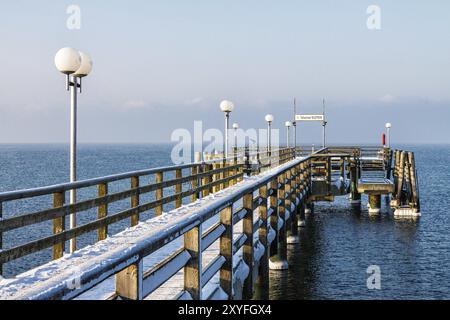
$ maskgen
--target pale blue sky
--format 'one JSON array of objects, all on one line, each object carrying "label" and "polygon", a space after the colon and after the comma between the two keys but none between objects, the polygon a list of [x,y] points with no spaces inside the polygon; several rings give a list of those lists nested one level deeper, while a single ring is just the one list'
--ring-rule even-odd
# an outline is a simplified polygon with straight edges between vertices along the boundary
[{"label": "pale blue sky", "polygon": [[[71,46],[88,52],[94,60],[93,72],[84,82],[84,89],[79,102],[79,141],[84,142],[150,142],[169,141],[172,130],[181,127],[192,129],[194,120],[205,120],[205,127],[222,127],[223,118],[218,108],[219,102],[225,98],[235,102],[236,109],[231,118],[243,127],[264,127],[264,115],[269,112],[275,115],[275,126],[281,126],[291,114],[292,97],[296,95],[300,109],[306,112],[320,112],[322,96],[328,100],[329,142],[378,142],[384,122],[393,122],[392,139],[399,142],[450,143],[450,40],[450,1],[374,1],[264,1],[260,0],[146,1],[15,1],[0,2],[0,30],[2,71],[0,75],[0,143],[17,142],[67,142],[69,129],[69,97],[64,87],[64,77],[55,70],[53,56],[60,47]],[[81,30],[68,30],[66,9],[71,3],[81,7]],[[381,7],[381,30],[368,30],[366,9],[371,3]],[[311,124],[301,124],[301,141],[320,141],[320,126]]]}]

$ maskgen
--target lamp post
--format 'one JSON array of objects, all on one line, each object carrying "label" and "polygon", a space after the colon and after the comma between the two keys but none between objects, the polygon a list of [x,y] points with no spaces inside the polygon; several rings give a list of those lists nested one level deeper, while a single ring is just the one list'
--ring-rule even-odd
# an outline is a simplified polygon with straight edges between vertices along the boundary
[{"label": "lamp post", "polygon": [[266,121],[268,125],[267,140],[267,149],[268,155],[270,158],[271,148],[271,125],[274,119],[273,115],[269,114],[268,113],[265,117],[265,121]]},{"label": "lamp post", "polygon": [[[70,90],[70,165],[70,182],[75,182],[77,179],[76,169],[77,129],[77,98],[78,88],[81,93],[81,79],[89,74],[92,69],[92,61],[89,55],[66,46],[58,51],[55,56],[55,66],[60,72],[66,75],[66,90]],[[69,225],[72,230],[76,225],[76,218],[75,213],[71,213],[69,217]],[[69,247],[72,254],[76,249],[76,239],[71,237]],[[76,201],[76,190],[72,189],[70,192],[70,204],[74,204]]]},{"label": "lamp post", "polygon": [[390,131],[392,124],[391,126],[391,122],[390,124],[389,122],[385,124],[385,126],[387,130],[388,146],[389,149],[390,147],[390,141],[391,143],[390,136]]},{"label": "lamp post", "polygon": [[234,136],[234,145],[235,153],[237,153],[237,130],[239,127],[238,123],[233,123],[232,125]]},{"label": "lamp post", "polygon": [[229,114],[233,111],[234,107],[234,106],[233,102],[227,100],[223,100],[220,104],[220,108],[223,113],[224,111],[225,117],[225,138],[224,153],[224,157],[227,158],[228,156],[228,140],[229,120]]},{"label": "lamp post", "polygon": [[286,136],[287,134],[286,139],[287,139],[286,142],[286,147],[289,148],[290,144],[290,128],[292,125],[293,124],[289,121],[287,121],[285,122],[286,130]]}]

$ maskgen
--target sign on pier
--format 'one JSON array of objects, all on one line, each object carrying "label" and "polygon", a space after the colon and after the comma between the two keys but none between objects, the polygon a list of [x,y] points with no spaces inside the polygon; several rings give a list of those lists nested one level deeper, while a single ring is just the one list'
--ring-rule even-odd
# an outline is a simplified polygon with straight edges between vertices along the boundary
[{"label": "sign on pier", "polygon": [[295,115],[295,121],[323,121],[324,119],[324,115]]}]

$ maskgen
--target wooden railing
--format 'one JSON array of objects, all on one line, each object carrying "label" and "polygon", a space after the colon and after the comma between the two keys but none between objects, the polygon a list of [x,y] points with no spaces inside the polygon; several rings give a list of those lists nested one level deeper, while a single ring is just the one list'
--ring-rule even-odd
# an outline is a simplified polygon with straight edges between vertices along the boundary
[{"label": "wooden railing", "polygon": [[394,160],[393,175],[395,188],[392,197],[391,205],[396,208],[400,208],[404,207],[416,210],[420,213],[420,199],[418,179],[417,170],[416,170],[414,153],[400,150],[394,150]]},{"label": "wooden railing", "polygon": [[[67,251],[66,244],[69,240],[91,232],[97,231],[97,242],[107,238],[109,226],[126,219],[130,219],[128,226],[134,226],[139,222],[141,213],[152,211],[154,216],[160,215],[163,211],[165,206],[179,207],[184,203],[191,202],[232,185],[242,180],[244,170],[248,164],[247,160],[236,154],[227,159],[219,158],[196,163],[142,170],[75,182],[25,190],[0,193],[0,275],[4,264],[51,247],[53,259],[58,259]],[[29,226],[36,225],[51,221],[51,235],[41,237],[21,244],[13,243],[6,247],[2,240],[5,233],[19,231]],[[27,212],[5,212],[5,204],[26,200],[41,199],[43,196],[46,201],[52,201],[52,206],[37,211]],[[261,152],[258,156],[268,161],[269,165],[260,166],[257,172],[293,159],[292,149],[276,149],[271,156]],[[72,190],[87,190],[97,195],[70,204],[66,203],[66,193]],[[66,228],[66,220],[72,213],[82,217],[89,215],[90,221],[79,225],[71,229]],[[112,213],[112,204],[129,200],[129,206],[117,212]],[[110,187],[113,183],[121,185],[120,191],[111,192]],[[92,210],[96,210],[96,216],[92,216]],[[144,197],[152,199],[144,201]]]},{"label": "wooden railing", "polygon": [[[244,263],[251,269],[242,286],[242,298],[247,299],[252,297],[254,290],[254,271],[262,282],[268,282],[268,262],[270,257],[276,254],[282,259],[286,259],[286,236],[297,234],[297,217],[304,218],[304,205],[310,191],[311,178],[310,159],[288,161],[257,179],[245,182],[229,195],[219,198],[206,206],[175,221],[171,222],[161,230],[148,233],[118,255],[116,250],[102,255],[102,264],[92,262],[95,267],[91,265],[80,266],[78,286],[70,286],[64,281],[57,285],[53,282],[47,286],[41,283],[38,292],[30,290],[23,294],[19,292],[14,298],[29,299],[70,299],[84,293],[110,276],[115,276],[115,294],[110,298],[143,299],[163,284],[177,272],[183,270],[183,289],[176,298],[193,299],[208,299],[202,295],[202,289],[215,274],[219,272],[220,278],[220,287],[226,294],[228,298],[240,298],[233,287],[235,266]],[[144,270],[143,259],[158,250],[169,244],[181,235],[183,239],[183,247],[170,254],[151,269]],[[202,253],[216,241],[219,241],[219,254],[206,266],[202,268]],[[205,222],[217,214],[220,220],[205,230]],[[210,189],[212,184],[208,183],[200,187],[193,188],[189,194]],[[230,181],[243,177],[240,173],[227,177]],[[235,225],[242,220],[242,231],[238,234]],[[161,198],[156,202],[152,202],[154,206],[162,205],[166,198]],[[127,217],[137,213],[136,209],[141,205],[129,210]],[[255,247],[263,247],[263,254],[256,255]],[[144,174],[157,174],[162,170],[156,170]],[[203,178],[207,176],[195,173],[195,178]],[[201,168],[205,163],[188,167]],[[171,200],[179,199],[180,194],[175,194]],[[242,247],[242,254],[240,258],[236,254]],[[228,166],[225,170],[232,170],[235,166]],[[226,180],[215,180],[218,185]],[[50,192],[62,189],[53,187]],[[134,197],[140,193],[132,191]],[[104,179],[94,184],[104,183]],[[105,226],[96,224],[95,228]],[[160,182],[158,188],[164,187]],[[165,182],[171,185],[176,182]],[[127,175],[121,178],[131,178]],[[240,259],[236,264],[234,259]]]}]

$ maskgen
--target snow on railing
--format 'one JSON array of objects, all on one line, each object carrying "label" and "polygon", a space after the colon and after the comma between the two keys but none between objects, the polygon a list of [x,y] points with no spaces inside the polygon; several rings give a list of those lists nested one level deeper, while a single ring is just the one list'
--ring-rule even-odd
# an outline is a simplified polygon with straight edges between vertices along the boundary
[{"label": "snow on railing", "polygon": [[[115,294],[110,298],[142,299],[146,297],[183,269],[182,291],[178,293],[177,298],[206,299],[212,296],[226,298],[251,298],[256,274],[263,282],[268,280],[269,256],[274,268],[283,267],[286,257],[286,244],[297,237],[298,218],[304,219],[305,202],[310,193],[311,185],[310,158],[286,160],[278,167],[245,179],[219,191],[204,196],[187,205],[182,205],[170,212],[162,214],[80,250],[20,275],[12,279],[5,279],[0,282],[0,299],[70,299],[86,292],[113,276]],[[182,247],[167,253],[165,257],[146,269],[145,259],[154,253],[163,249],[181,238]],[[218,253],[206,266],[202,265],[203,256],[210,246],[218,242]],[[220,279],[215,290],[206,290],[206,286],[217,273]],[[242,178],[242,174],[233,174],[230,179]],[[209,223],[214,216],[218,219],[218,223]],[[216,183],[224,183],[231,180],[218,179]]]}]

